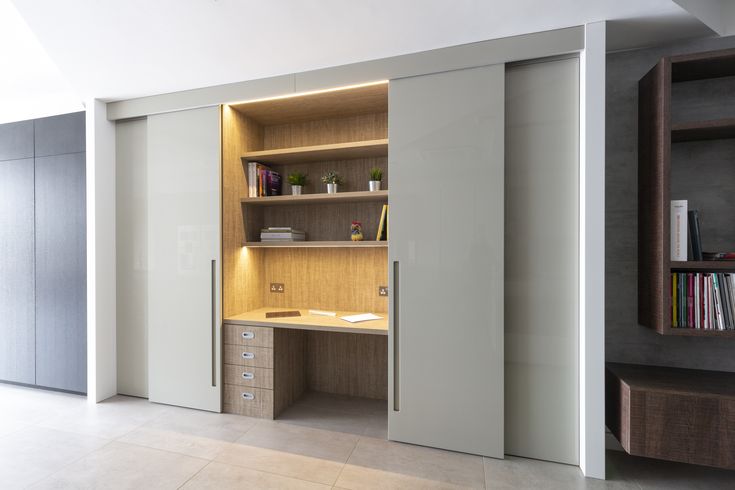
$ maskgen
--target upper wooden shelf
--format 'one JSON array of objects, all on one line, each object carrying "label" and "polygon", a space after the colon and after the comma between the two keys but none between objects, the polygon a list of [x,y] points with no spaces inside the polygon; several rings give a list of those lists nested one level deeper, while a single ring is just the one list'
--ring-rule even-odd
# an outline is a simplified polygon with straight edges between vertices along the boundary
[{"label": "upper wooden shelf", "polygon": [[675,124],[672,125],[671,142],[681,142],[701,140],[706,140],[730,138],[735,138],[735,118],[700,121]]},{"label": "upper wooden shelf", "polygon": [[313,93],[288,95],[288,96],[230,104],[231,107],[259,124],[266,125],[291,124],[299,122],[323,119],[340,118],[364,114],[388,112],[388,82],[382,82],[355,87],[350,87]]},{"label": "upper wooden shelf", "polygon": [[250,242],[246,242],[242,245],[246,247],[265,248],[371,248],[388,247],[388,241],[353,241],[343,240],[341,241],[292,241]]},{"label": "upper wooden shelf", "polygon": [[682,262],[672,261],[669,267],[673,270],[686,271],[735,271],[735,261],[690,261]]},{"label": "upper wooden shelf", "polygon": [[735,76],[735,49],[723,50],[674,56],[670,58],[671,66],[671,82],[683,82],[688,81],[731,76]]},{"label": "upper wooden shelf", "polygon": [[707,330],[684,327],[669,327],[669,328],[660,333],[663,335],[690,336],[711,337],[735,337],[735,330]]},{"label": "upper wooden shelf", "polygon": [[371,192],[370,191],[348,192],[340,192],[333,194],[322,193],[312,194],[272,196],[249,198],[242,198],[241,203],[249,205],[258,205],[262,206],[283,205],[312,204],[318,204],[348,202],[357,202],[386,201],[388,198],[388,190]]},{"label": "upper wooden shelf", "polygon": [[277,312],[297,310],[297,308],[289,308],[265,307],[224,319],[224,323],[267,327],[349,333],[359,333],[377,335],[388,335],[388,323],[387,314],[382,312],[375,312],[381,319],[355,323],[350,323],[339,317],[358,314],[366,312],[358,312],[336,311],[336,316],[332,317],[328,316],[311,315],[308,310],[299,309],[301,316],[295,317],[266,318],[266,312]]},{"label": "upper wooden shelf", "polygon": [[241,157],[245,161],[255,161],[263,163],[281,164],[339,160],[388,156],[388,139],[380,139],[372,140],[310,146],[286,148],[270,150],[247,152]]}]

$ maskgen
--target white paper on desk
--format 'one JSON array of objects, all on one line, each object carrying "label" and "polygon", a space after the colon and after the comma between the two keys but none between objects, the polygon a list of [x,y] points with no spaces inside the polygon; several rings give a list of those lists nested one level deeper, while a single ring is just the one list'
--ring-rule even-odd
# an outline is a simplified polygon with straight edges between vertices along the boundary
[{"label": "white paper on desk", "polygon": [[347,321],[351,323],[355,323],[364,321],[377,320],[383,318],[371,313],[364,313],[366,314],[361,314],[339,317],[343,320]]}]

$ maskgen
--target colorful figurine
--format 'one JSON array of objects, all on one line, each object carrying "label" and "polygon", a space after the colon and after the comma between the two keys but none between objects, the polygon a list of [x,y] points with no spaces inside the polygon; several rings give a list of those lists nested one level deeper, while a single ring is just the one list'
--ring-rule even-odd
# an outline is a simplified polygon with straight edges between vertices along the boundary
[{"label": "colorful figurine", "polygon": [[351,225],[351,240],[354,241],[362,241],[363,239],[362,227],[361,222],[357,221],[353,221]]}]

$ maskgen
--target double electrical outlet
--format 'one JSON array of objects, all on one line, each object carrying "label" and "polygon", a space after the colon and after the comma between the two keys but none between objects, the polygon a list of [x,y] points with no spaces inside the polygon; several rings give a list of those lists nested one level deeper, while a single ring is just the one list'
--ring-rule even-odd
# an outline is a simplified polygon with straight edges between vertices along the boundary
[{"label": "double electrical outlet", "polygon": [[284,293],[285,289],[283,283],[270,283],[270,292],[273,293]]}]

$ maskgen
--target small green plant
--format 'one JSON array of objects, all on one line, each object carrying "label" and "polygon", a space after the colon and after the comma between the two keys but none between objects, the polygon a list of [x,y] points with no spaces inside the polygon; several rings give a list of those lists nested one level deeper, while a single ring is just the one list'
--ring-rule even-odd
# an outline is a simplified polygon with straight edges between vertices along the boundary
[{"label": "small green plant", "polygon": [[326,184],[341,184],[342,180],[338,173],[334,171],[329,171],[322,176],[322,182]]},{"label": "small green plant", "polygon": [[293,186],[305,186],[307,182],[307,174],[300,172],[294,172],[288,175],[288,182]]},{"label": "small green plant", "polygon": [[383,172],[382,169],[378,168],[379,167],[375,167],[370,170],[370,180],[373,181],[382,181]]}]

